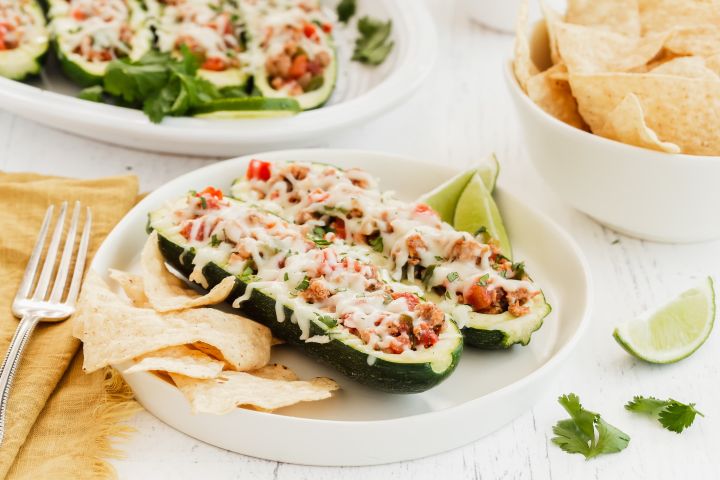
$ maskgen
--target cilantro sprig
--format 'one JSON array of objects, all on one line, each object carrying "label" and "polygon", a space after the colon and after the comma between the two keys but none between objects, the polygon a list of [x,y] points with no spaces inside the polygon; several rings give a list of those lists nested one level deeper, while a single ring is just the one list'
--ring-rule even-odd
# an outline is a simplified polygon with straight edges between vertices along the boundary
[{"label": "cilantro sprig", "polygon": [[369,65],[380,65],[387,57],[394,46],[394,42],[389,39],[392,28],[392,21],[383,22],[380,20],[365,16],[358,21],[358,26],[359,36],[356,40],[352,60]]},{"label": "cilantro sprig", "polygon": [[692,425],[697,415],[705,416],[696,409],[694,403],[685,404],[673,399],[662,400],[652,397],[637,396],[633,397],[632,401],[628,402],[625,406],[627,410],[648,415],[655,419],[666,429],[679,434],[685,429]]},{"label": "cilantro sprig", "polygon": [[627,434],[603,420],[599,414],[582,408],[578,395],[572,393],[559,397],[558,401],[571,417],[560,421],[553,427],[553,432],[556,436],[552,438],[552,442],[559,446],[564,452],[582,454],[587,460],[602,454],[616,453],[626,448],[631,438]]},{"label": "cilantro sprig", "polygon": [[159,123],[167,116],[183,116],[214,100],[222,98],[231,98],[246,97],[251,94],[239,88],[226,88],[220,90],[208,81],[196,75],[202,60],[183,44],[180,51],[180,57],[176,58],[166,53],[151,51],[136,61],[125,58],[114,60],[109,64],[101,86],[95,86],[81,91],[78,97],[86,100],[108,103],[142,109],[152,122]]},{"label": "cilantro sprig", "polygon": [[355,15],[357,6],[356,4],[356,0],[341,0],[336,9],[339,21],[343,23],[347,23],[351,17]]}]

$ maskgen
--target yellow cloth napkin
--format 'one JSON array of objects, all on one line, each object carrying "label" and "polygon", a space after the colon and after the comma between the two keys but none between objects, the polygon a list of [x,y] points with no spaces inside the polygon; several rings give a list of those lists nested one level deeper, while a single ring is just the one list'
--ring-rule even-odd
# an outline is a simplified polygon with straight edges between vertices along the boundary
[{"label": "yellow cloth napkin", "polygon": [[[8,406],[5,438],[0,450],[0,478],[22,479],[27,478],[105,478],[115,473],[103,459],[117,454],[111,445],[112,436],[126,436],[128,429],[117,423],[137,408],[127,387],[117,375],[108,371],[85,376],[81,370],[82,356],[78,350],[80,343],[71,336],[71,319],[58,324],[41,323],[35,331],[16,375]],[[4,355],[18,322],[11,313],[11,305],[48,205],[78,200],[92,208],[93,220],[90,255],[94,252],[113,227],[135,203],[138,191],[137,178],[129,176],[92,180],[56,178],[32,174],[0,173],[0,355]]]}]

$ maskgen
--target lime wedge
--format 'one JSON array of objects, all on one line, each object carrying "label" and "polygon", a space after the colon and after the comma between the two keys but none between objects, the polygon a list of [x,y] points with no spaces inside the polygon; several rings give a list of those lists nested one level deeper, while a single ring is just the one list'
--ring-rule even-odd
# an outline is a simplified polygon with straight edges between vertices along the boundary
[{"label": "lime wedge", "polygon": [[491,194],[485,185],[479,173],[475,173],[467,184],[460,197],[455,208],[453,225],[455,229],[476,234],[482,229],[493,239],[497,241],[502,254],[511,259],[511,246],[500,214]]},{"label": "lime wedge", "polygon": [[479,174],[488,191],[493,192],[499,171],[499,164],[494,154],[491,154],[487,159],[483,160],[480,166],[463,172],[453,177],[420,198],[419,201],[427,204],[440,214],[441,219],[446,222],[452,224],[454,220],[455,209],[460,197],[471,178],[475,173]]},{"label": "lime wedge", "polygon": [[702,284],[681,294],[678,298],[640,319],[624,323],[615,329],[613,335],[617,342],[633,356],[651,363],[672,363],[686,358],[698,349],[707,339],[712,329],[715,316],[715,297],[712,278],[708,277]]}]

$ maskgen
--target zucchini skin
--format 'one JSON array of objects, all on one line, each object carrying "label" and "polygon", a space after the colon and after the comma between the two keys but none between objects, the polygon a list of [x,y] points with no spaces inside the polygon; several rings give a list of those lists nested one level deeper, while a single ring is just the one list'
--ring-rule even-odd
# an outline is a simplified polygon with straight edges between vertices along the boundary
[{"label": "zucchini skin", "polygon": [[[338,370],[345,375],[363,384],[388,393],[405,394],[423,392],[437,385],[449,376],[457,366],[463,349],[463,342],[459,341],[452,353],[452,363],[442,372],[435,372],[429,363],[396,363],[377,358],[372,365],[368,365],[368,355],[355,349],[336,339],[324,344],[306,342],[300,339],[301,332],[299,326],[289,320],[293,312],[284,306],[286,322],[277,322],[275,314],[275,300],[254,289],[249,299],[242,304],[241,311],[247,316],[269,327],[274,335],[301,349],[309,356]],[[158,231],[159,248],[166,261],[176,269],[187,276],[192,272],[194,253],[169,239]],[[209,263],[203,268],[203,273],[208,282],[210,288],[219,283],[230,274],[214,263]],[[226,300],[229,303],[244,294],[247,285],[236,276],[235,286]],[[321,335],[326,333],[311,322],[310,335]]]},{"label": "zucchini skin", "polygon": [[103,76],[94,75],[86,70],[80,65],[70,59],[64,54],[57,41],[53,41],[53,47],[62,69],[66,76],[76,84],[82,87],[87,87],[102,84],[103,80]]}]

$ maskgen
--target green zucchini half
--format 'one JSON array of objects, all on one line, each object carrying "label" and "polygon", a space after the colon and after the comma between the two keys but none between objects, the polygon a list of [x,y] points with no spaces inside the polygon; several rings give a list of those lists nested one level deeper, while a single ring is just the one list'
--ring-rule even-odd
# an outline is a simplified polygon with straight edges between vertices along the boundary
[{"label": "green zucchini half", "polygon": [[[418,393],[434,387],[450,375],[457,366],[463,347],[462,335],[453,321],[447,319],[445,331],[441,333],[439,341],[430,349],[423,351],[410,351],[397,355],[380,352],[367,347],[359,338],[351,334],[338,325],[330,326],[317,319],[310,322],[310,336],[320,335],[330,337],[327,343],[307,342],[301,339],[301,330],[297,323],[279,320],[276,302],[272,296],[259,288],[253,290],[248,300],[242,303],[243,314],[269,327],[275,336],[300,349],[309,356],[336,369],[345,375],[361,383],[379,390],[391,393]],[[149,214],[148,229],[157,231],[161,252],[168,263],[189,278],[195,268],[194,261],[196,255],[205,253],[189,247],[184,237],[177,233],[168,230],[170,216],[175,209],[171,205]],[[220,263],[208,262],[201,271],[207,282],[207,288],[211,288],[231,274]],[[242,280],[241,276],[235,275],[236,285],[226,301],[230,303],[245,293],[248,284]],[[293,310],[284,304],[282,320],[292,318]]]},{"label": "green zucchini half", "polygon": [[[92,61],[75,52],[77,40],[83,30],[83,21],[77,20],[70,10],[70,3],[66,0],[49,0],[49,7],[50,27],[54,48],[64,73],[77,84],[84,87],[101,84],[110,61],[99,60]],[[147,14],[141,2],[137,0],[123,0],[127,6],[129,11],[128,24],[133,35],[127,57],[134,61],[138,60],[152,49],[153,36]],[[97,42],[104,42],[102,38]]]},{"label": "green zucchini half", "polygon": [[21,25],[26,28],[26,33],[22,40],[15,48],[0,50],[0,76],[6,77],[13,80],[23,80],[29,76],[39,74],[42,67],[42,60],[48,48],[49,36],[44,15],[42,9],[36,0],[16,0],[17,4],[13,6],[19,9],[21,18],[27,20],[29,24]]},{"label": "green zucchini half", "polygon": [[[516,317],[508,312],[497,314],[485,314],[472,311],[471,307],[460,303],[455,299],[449,299],[425,288],[422,282],[406,279],[406,283],[418,286],[426,290],[426,298],[435,303],[460,326],[465,339],[465,344],[476,348],[493,350],[508,348],[515,344],[527,345],[531,339],[531,335],[542,326],[545,317],[550,313],[551,309],[542,292],[534,297],[527,306],[531,309],[526,315]],[[232,184],[231,193],[234,198],[246,201],[253,200],[245,174],[244,175],[235,179]],[[373,251],[373,247],[366,244],[355,244],[356,247],[366,250],[373,258],[376,265],[391,269],[394,268],[387,256]],[[292,223],[293,218],[280,208],[274,208],[265,201],[260,201],[268,210],[272,210]],[[312,163],[311,167],[314,171],[321,172],[328,166],[320,163]],[[336,167],[339,171],[343,169]]]}]

